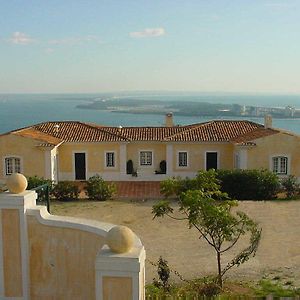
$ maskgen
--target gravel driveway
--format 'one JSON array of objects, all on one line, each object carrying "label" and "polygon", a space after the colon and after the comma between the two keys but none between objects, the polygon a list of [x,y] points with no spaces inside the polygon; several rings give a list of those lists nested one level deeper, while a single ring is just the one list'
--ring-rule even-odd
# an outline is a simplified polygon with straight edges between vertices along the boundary
[{"label": "gravel driveway", "polygon": [[[203,240],[199,240],[197,232],[193,229],[189,229],[184,221],[177,221],[166,218],[153,220],[151,212],[154,201],[150,200],[142,202],[118,201],[99,202],[83,201],[77,202],[52,204],[52,214],[64,215],[97,220],[110,223],[126,225],[132,229],[141,239],[145,247],[148,260],[157,261],[160,255],[169,262],[170,267],[176,270],[186,278],[195,278],[216,272],[216,265],[214,252]],[[243,211],[259,223],[262,228],[262,239],[256,256],[238,268],[230,270],[226,276],[240,280],[259,279],[266,275],[270,278],[278,276],[284,281],[291,281],[296,285],[300,286],[300,201],[276,201],[272,202],[254,201],[240,202],[238,209]],[[155,267],[147,262],[146,279],[149,283],[156,275]],[[224,254],[224,264],[235,253]],[[246,245],[246,239],[239,246]]]}]

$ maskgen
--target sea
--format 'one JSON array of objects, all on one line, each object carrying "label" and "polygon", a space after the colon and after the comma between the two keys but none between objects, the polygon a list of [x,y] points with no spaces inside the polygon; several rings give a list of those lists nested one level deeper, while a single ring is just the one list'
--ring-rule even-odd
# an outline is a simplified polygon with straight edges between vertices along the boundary
[{"label": "sea", "polygon": [[[246,94],[224,93],[212,93],[156,92],[126,92],[122,93],[75,94],[0,94],[0,134],[16,129],[47,121],[53,121],[74,120],[86,122],[90,122],[110,126],[162,126],[164,123],[164,116],[156,114],[142,114],[118,113],[109,111],[99,110],[80,109],[75,106],[83,104],[99,100],[130,98],[140,99],[140,101],[151,101],[155,100],[174,101],[195,101],[204,102],[249,105],[264,107],[280,107],[291,106],[300,109],[300,95]],[[263,118],[257,117],[246,118],[244,117],[203,117],[181,116],[174,114],[174,123],[182,125],[204,122],[214,119],[229,119],[233,120],[246,119],[263,124]],[[300,119],[273,119],[273,127],[280,128],[300,134]]]}]

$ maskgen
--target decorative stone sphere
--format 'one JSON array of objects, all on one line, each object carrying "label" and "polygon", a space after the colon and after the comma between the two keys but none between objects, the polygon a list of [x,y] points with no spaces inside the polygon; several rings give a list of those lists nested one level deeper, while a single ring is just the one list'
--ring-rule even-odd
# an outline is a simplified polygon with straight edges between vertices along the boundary
[{"label": "decorative stone sphere", "polygon": [[125,226],[113,226],[115,227],[111,228],[107,234],[106,241],[107,244],[112,251],[116,253],[122,253],[129,252],[131,249],[133,245],[134,241],[134,234],[131,229]]},{"label": "decorative stone sphere", "polygon": [[25,176],[19,173],[14,173],[8,177],[6,181],[7,188],[9,189],[9,192],[16,194],[18,194],[24,192],[26,189],[28,184],[27,180]]}]

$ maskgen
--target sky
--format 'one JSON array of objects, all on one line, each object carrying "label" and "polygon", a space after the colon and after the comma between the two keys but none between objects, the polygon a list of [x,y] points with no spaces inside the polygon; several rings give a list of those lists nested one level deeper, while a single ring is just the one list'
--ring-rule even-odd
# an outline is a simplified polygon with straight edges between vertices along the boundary
[{"label": "sky", "polygon": [[127,91],[186,91],[209,92],[240,92],[251,93],[300,94],[300,0],[204,0],[118,0],[43,0],[0,0],[0,93],[89,93]]}]

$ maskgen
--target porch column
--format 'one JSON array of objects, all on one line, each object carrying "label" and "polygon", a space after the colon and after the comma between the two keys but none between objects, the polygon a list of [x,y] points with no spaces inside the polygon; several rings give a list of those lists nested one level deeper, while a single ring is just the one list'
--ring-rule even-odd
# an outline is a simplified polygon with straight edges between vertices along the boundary
[{"label": "porch column", "polygon": [[240,152],[240,168],[243,169],[247,169],[247,164],[248,166],[247,159],[248,161],[247,153],[248,155],[247,149],[241,149]]},{"label": "porch column", "polygon": [[126,145],[125,143],[120,145],[120,174],[122,175],[126,175],[127,171],[126,173],[127,157],[127,143]]},{"label": "porch column", "polygon": [[168,144],[166,148],[166,154],[167,170],[167,175],[172,176],[173,174],[173,146],[172,144]]},{"label": "porch column", "polygon": [[[20,179],[21,175],[17,174],[18,178],[14,179],[14,189],[16,185],[20,187],[20,193],[16,194],[11,192],[7,192],[0,194],[0,299],[14,299],[25,300],[30,299],[29,282],[28,244],[27,232],[26,209],[35,206],[37,196],[35,191],[24,191]],[[27,180],[24,178],[23,182]],[[8,187],[10,187],[7,180]]]},{"label": "porch column", "polygon": [[45,179],[49,179],[52,180],[52,164],[51,149],[47,148],[46,148],[44,152],[45,158],[45,172],[44,177]]}]

